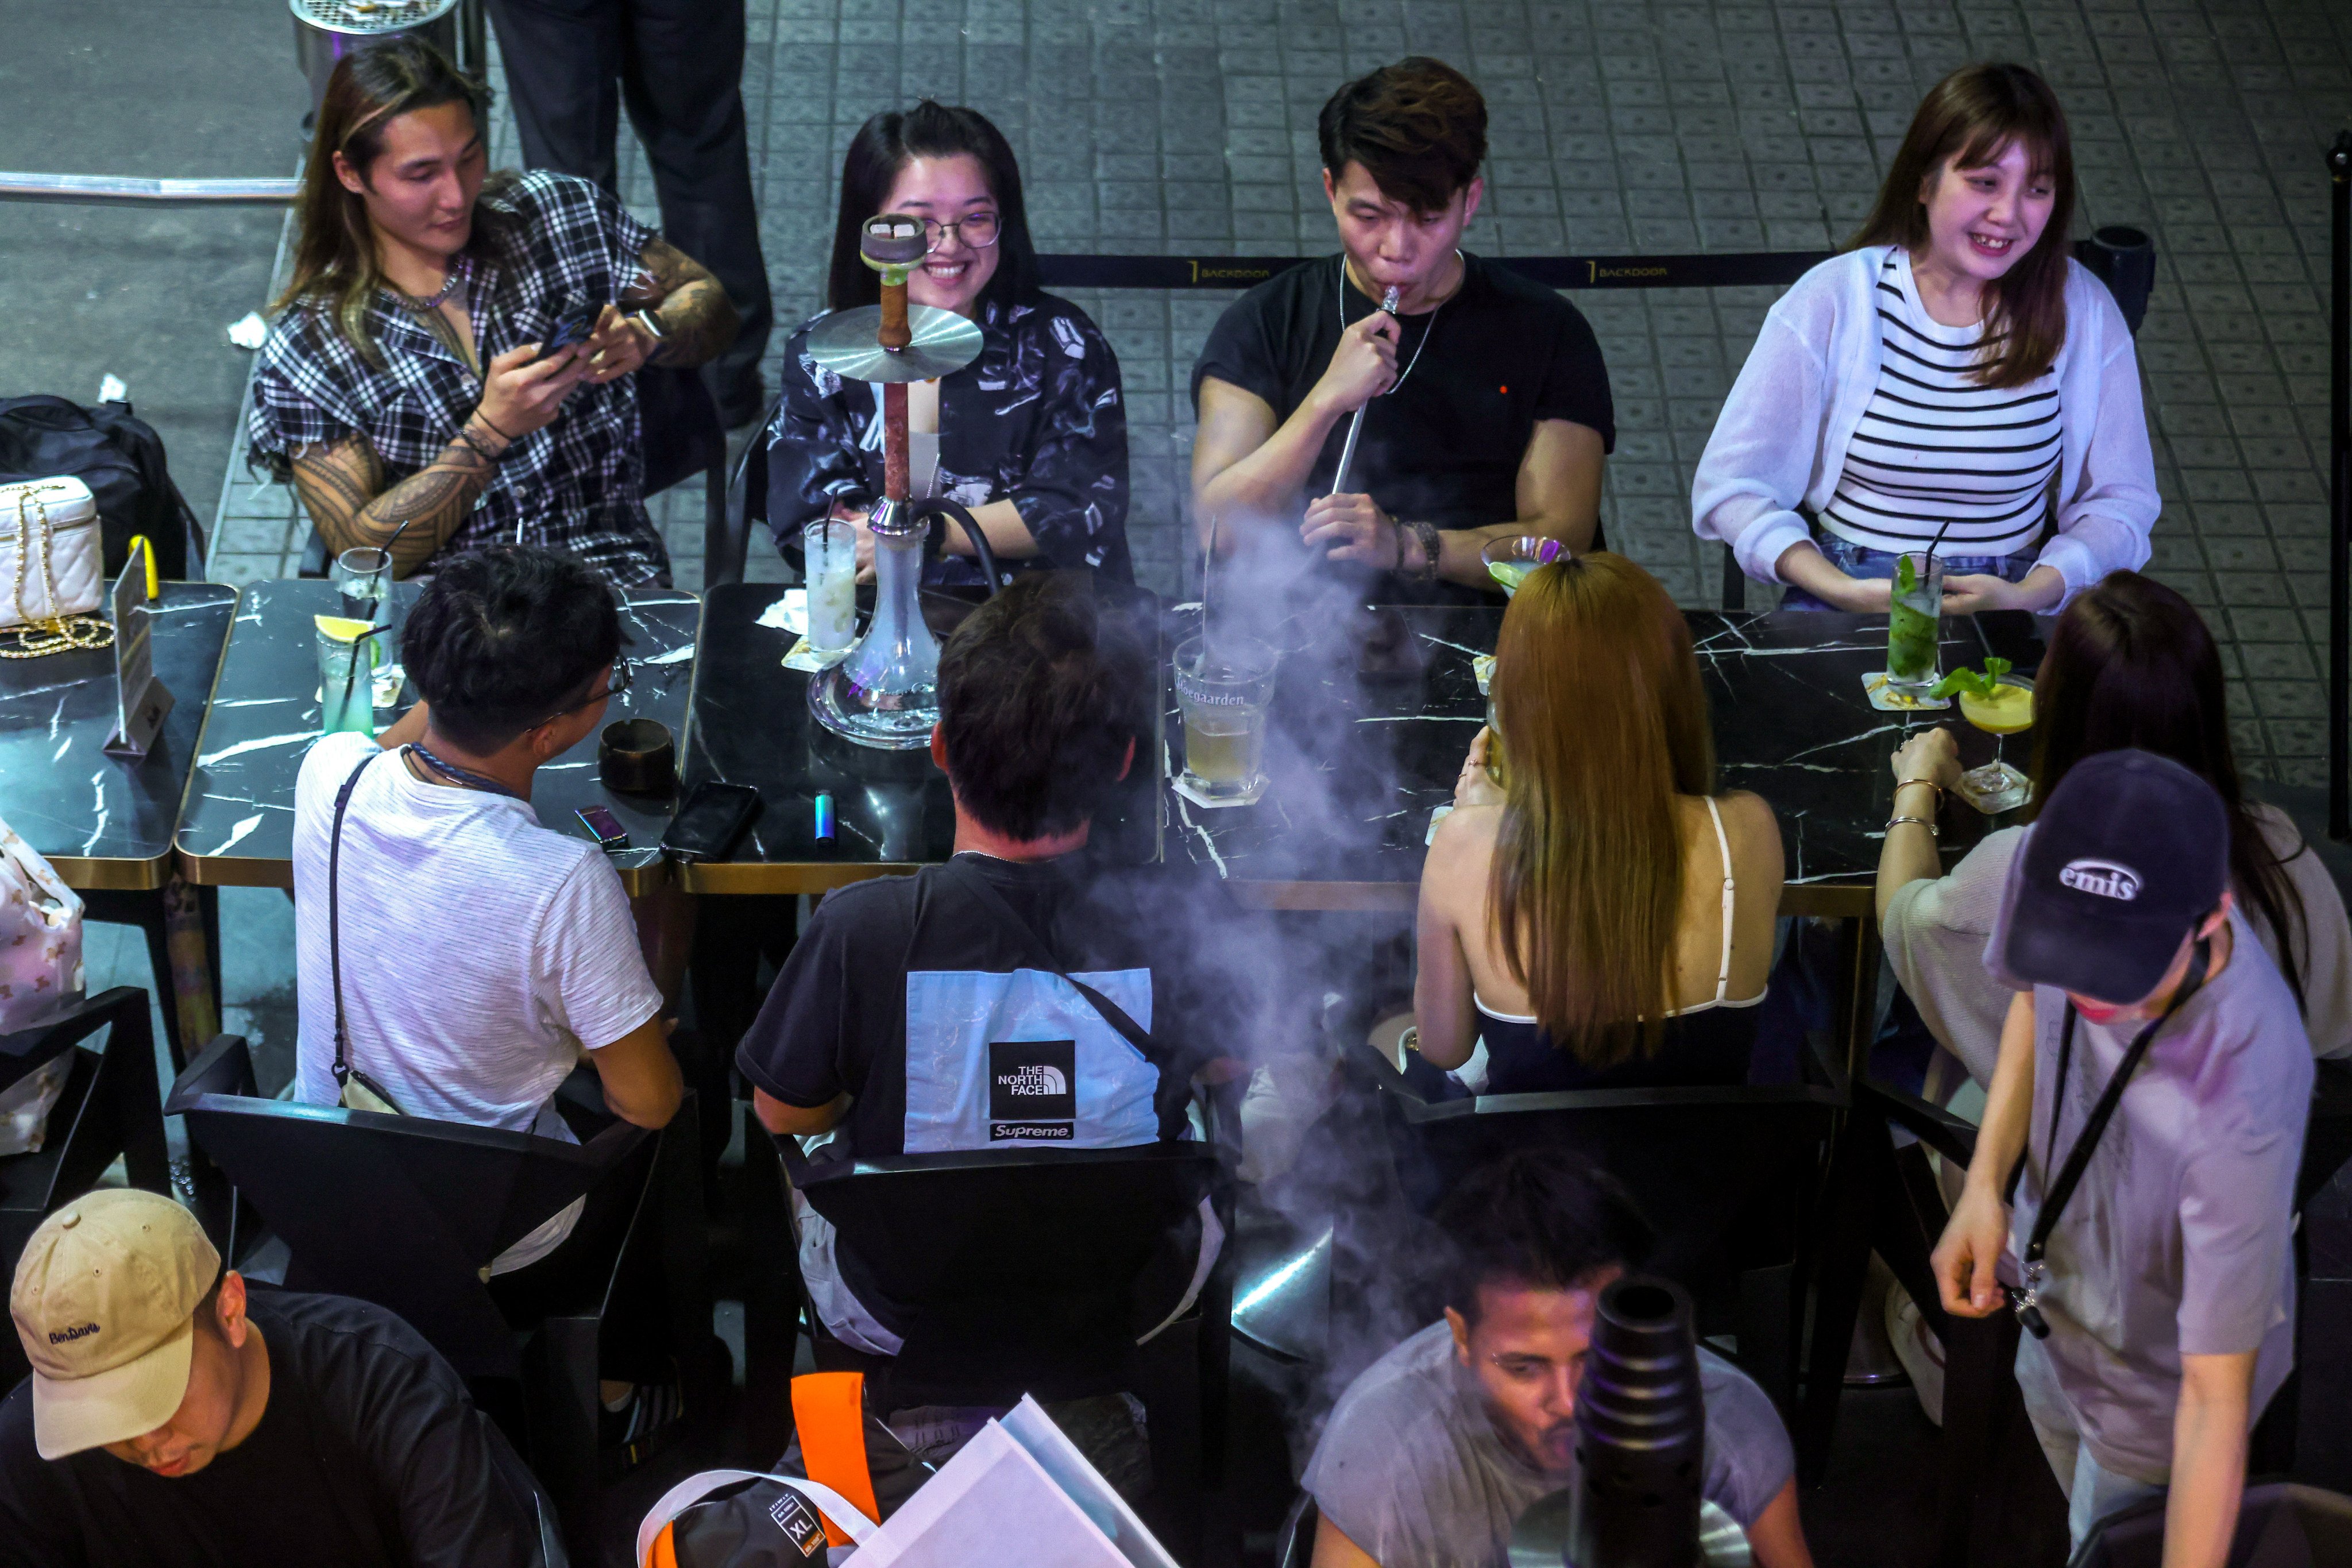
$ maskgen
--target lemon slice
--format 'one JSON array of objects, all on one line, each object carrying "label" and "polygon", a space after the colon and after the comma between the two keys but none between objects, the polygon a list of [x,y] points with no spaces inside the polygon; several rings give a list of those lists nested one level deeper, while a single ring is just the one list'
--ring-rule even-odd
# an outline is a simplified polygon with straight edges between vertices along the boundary
[{"label": "lemon slice", "polygon": [[2033,717],[2032,694],[2028,689],[2002,683],[1986,694],[1961,692],[1960,704],[1964,716],[1978,728],[1994,734],[2014,733],[2031,726]]},{"label": "lemon slice", "polygon": [[314,616],[314,625],[319,632],[334,640],[347,642],[353,641],[375,628],[371,622],[355,618],[320,614]]}]

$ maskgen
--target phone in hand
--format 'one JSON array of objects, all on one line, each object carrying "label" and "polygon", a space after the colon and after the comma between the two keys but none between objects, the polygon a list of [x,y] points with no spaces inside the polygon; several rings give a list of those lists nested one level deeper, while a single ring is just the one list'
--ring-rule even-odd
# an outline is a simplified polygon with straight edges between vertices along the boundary
[{"label": "phone in hand", "polygon": [[575,301],[559,313],[552,327],[541,345],[536,360],[542,361],[562,351],[585,342],[592,333],[602,312],[602,306],[592,302]]},{"label": "phone in hand", "polygon": [[609,852],[628,847],[629,841],[627,830],[612,811],[603,805],[592,805],[576,811],[575,816],[603,849]]}]

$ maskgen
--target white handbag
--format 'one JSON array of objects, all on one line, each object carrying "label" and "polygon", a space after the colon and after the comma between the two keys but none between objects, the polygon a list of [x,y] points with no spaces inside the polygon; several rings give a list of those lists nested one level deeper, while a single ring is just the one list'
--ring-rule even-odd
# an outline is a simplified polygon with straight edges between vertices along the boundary
[{"label": "white handbag", "polygon": [[109,645],[111,632],[101,621],[74,622],[68,617],[89,616],[100,607],[103,593],[101,528],[93,495],[79,478],[62,476],[0,486],[0,631],[16,631],[17,647],[19,656]]}]

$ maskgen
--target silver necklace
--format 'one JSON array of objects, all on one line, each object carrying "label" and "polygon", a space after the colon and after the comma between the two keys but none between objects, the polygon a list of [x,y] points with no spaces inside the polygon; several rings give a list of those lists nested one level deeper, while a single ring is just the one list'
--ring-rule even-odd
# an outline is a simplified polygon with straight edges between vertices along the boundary
[{"label": "silver necklace", "polygon": [[[1414,368],[1432,336],[1438,315],[1451,300],[1451,296],[1440,301],[1429,314],[1423,339],[1395,384],[1383,395],[1392,394],[1401,388]],[[1344,332],[1349,323],[1346,319],[1344,300],[1347,278],[1344,256],[1335,294],[1340,329]],[[1466,262],[1456,248],[1456,259],[1464,259],[1465,274],[1462,283],[1466,286]]]},{"label": "silver necklace", "polygon": [[442,288],[431,296],[424,297],[412,296],[395,289],[390,290],[412,311],[422,314],[437,310],[470,276],[470,259],[460,254],[447,269]]}]

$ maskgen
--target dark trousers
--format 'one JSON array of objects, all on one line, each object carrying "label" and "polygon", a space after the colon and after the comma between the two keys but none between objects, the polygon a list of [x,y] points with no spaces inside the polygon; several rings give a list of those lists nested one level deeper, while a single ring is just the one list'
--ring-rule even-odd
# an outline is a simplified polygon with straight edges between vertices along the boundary
[{"label": "dark trousers", "polygon": [[741,323],[736,341],[709,366],[715,392],[730,425],[757,415],[765,400],[757,372],[773,321],[750,171],[741,83],[746,45],[744,0],[489,0],[527,164],[592,179],[616,191],[618,113],[625,105],[654,174],[665,238],[713,273],[736,306]]}]

